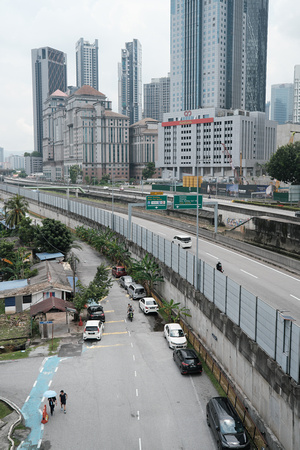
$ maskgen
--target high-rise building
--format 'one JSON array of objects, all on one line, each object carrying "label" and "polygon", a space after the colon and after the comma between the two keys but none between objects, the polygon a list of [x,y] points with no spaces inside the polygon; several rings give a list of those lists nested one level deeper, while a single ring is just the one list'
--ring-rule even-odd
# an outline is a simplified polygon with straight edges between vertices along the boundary
[{"label": "high-rise building", "polygon": [[294,85],[291,83],[286,83],[282,84],[271,85],[271,120],[275,121],[281,125],[293,121],[294,92]]},{"label": "high-rise building", "polygon": [[125,43],[125,49],[121,49],[121,63],[118,64],[118,109],[119,113],[129,117],[131,124],[138,122],[142,117],[142,47],[138,39],[133,39],[133,41]]},{"label": "high-rise building", "polygon": [[34,129],[34,150],[39,152],[42,156],[43,142],[43,110],[45,101],[52,93],[58,89],[65,92],[67,88],[67,58],[66,54],[58,50],[48,47],[45,47],[37,49],[32,49],[31,53],[32,59],[32,72],[33,94],[33,107]]},{"label": "high-rise building", "polygon": [[85,40],[81,37],[76,44],[76,85],[79,87],[86,85],[90,86],[97,90],[98,90],[98,42],[97,38],[92,45],[87,41],[83,41]]},{"label": "high-rise building", "polygon": [[296,65],[294,68],[294,103],[293,118],[293,122],[296,123],[300,123],[300,65]]},{"label": "high-rise building", "polygon": [[4,161],[4,148],[2,147],[0,147],[0,163],[3,163]]},{"label": "high-rise building", "polygon": [[151,83],[144,84],[144,109],[143,114],[144,118],[152,118],[162,123],[163,118],[163,114],[170,111],[170,77],[163,77],[161,78],[155,78],[151,79]]},{"label": "high-rise building", "polygon": [[171,35],[170,55],[171,61],[170,110],[174,112],[208,107],[235,108],[261,111],[265,111],[266,69],[268,18],[268,0],[171,0]]}]

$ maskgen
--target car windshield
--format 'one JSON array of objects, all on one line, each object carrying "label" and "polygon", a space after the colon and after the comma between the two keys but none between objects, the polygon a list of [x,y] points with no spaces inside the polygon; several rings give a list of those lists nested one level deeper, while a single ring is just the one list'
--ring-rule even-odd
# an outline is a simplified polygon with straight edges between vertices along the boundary
[{"label": "car windshield", "polygon": [[220,421],[220,427],[222,434],[235,434],[240,433],[244,431],[242,423],[236,422],[231,418],[229,418]]},{"label": "car windshield", "polygon": [[98,331],[98,327],[96,326],[86,326],[86,331],[91,331],[95,332]]},{"label": "car windshield", "polygon": [[188,238],[180,238],[180,240],[184,243],[188,243],[192,240],[191,239],[187,237]]},{"label": "car windshield", "polygon": [[184,335],[183,330],[179,330],[179,329],[177,330],[171,330],[170,332],[170,336],[173,337],[184,337]]}]

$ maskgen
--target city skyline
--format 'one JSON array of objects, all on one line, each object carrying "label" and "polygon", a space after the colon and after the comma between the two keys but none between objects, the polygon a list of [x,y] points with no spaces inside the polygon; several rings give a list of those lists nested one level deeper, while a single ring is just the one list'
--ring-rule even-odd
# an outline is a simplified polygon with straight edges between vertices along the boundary
[{"label": "city skyline", "polygon": [[[126,3],[112,0],[107,6],[97,0],[91,0],[83,6],[77,1],[67,1],[62,4],[56,0],[47,1],[40,5],[36,1],[30,0],[25,4],[21,3],[17,5],[5,0],[2,6],[3,25],[0,34],[2,44],[0,53],[1,69],[0,78],[2,90],[0,100],[0,146],[4,148],[5,155],[12,152],[33,151],[33,123],[31,66],[30,55],[31,49],[47,46],[60,50],[67,54],[68,68],[68,85],[76,85],[75,44],[81,35],[91,42],[98,38],[99,46],[99,74],[100,82],[99,89],[111,100],[114,112],[118,110],[118,87],[117,64],[120,60],[120,52],[126,42],[138,38],[143,48],[143,84],[151,82],[151,78],[166,77],[170,69],[170,0],[162,1],[155,0],[148,4],[142,4],[136,0],[131,0]],[[300,63],[297,59],[300,37],[297,27],[300,12],[295,1],[271,0],[269,7],[268,65],[267,72],[267,100],[270,100],[271,84],[288,83],[293,82],[294,66]],[[106,17],[99,28],[97,17]],[[51,20],[55,20],[56,28],[51,27]],[[68,16],[68,28],[64,23]]]}]

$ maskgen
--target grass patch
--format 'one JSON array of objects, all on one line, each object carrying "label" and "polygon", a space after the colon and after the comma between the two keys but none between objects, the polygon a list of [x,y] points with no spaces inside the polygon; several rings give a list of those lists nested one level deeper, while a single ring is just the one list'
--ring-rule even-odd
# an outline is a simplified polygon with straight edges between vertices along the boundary
[{"label": "grass patch", "polygon": [[2,419],[8,415],[12,412],[12,409],[5,403],[0,401],[0,419]]},{"label": "grass patch", "polygon": [[54,338],[52,343],[52,339],[48,341],[49,355],[52,355],[57,353],[58,345],[59,347],[60,339],[58,338]]},{"label": "grass patch", "polygon": [[29,349],[12,352],[1,354],[0,355],[0,361],[11,360],[21,359],[26,358],[28,357],[31,350],[30,348],[27,348]]}]

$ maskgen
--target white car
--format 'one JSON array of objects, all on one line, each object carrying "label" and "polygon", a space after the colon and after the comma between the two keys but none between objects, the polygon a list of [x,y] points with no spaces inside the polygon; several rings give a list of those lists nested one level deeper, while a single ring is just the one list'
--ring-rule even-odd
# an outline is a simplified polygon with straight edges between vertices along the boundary
[{"label": "white car", "polygon": [[83,334],[83,340],[92,339],[94,339],[101,340],[104,329],[104,324],[100,321],[92,320],[88,320],[86,323]]},{"label": "white car", "polygon": [[173,237],[172,243],[174,243],[178,245],[182,248],[191,248],[192,246],[192,241],[190,236],[186,235],[177,235]]},{"label": "white car", "polygon": [[167,340],[168,344],[171,349],[179,349],[186,348],[187,346],[187,341],[184,333],[180,325],[176,323],[169,323],[171,324],[166,324],[164,327],[164,336]]},{"label": "white car", "polygon": [[145,297],[139,300],[139,306],[142,311],[146,314],[154,312],[157,313],[159,307],[154,298],[150,297]]},{"label": "white car", "polygon": [[128,287],[133,281],[133,280],[131,276],[125,275],[127,276],[121,276],[120,279],[120,286],[124,288],[126,291]]}]

